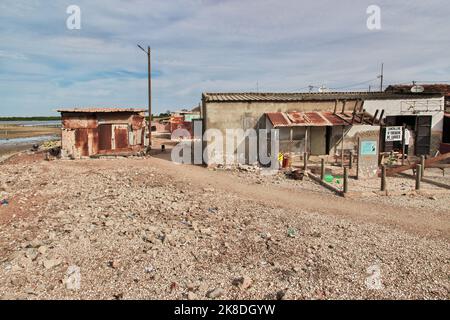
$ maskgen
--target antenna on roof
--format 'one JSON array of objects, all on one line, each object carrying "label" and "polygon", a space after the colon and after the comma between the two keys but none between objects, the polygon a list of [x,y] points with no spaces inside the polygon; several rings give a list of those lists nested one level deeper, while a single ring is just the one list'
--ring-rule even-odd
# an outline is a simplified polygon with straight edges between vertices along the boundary
[{"label": "antenna on roof", "polygon": [[382,63],[381,66],[381,72],[379,76],[377,78],[381,79],[380,80],[380,92],[383,92],[383,88],[384,72],[384,63]]}]

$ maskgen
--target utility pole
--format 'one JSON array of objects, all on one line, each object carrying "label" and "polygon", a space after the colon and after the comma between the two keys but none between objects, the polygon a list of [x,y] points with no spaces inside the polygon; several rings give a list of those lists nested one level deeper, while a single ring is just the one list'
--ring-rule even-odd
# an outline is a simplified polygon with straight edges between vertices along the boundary
[{"label": "utility pole", "polygon": [[381,73],[378,78],[380,78],[380,92],[383,92],[383,88],[384,72],[384,63],[382,63],[381,66]]},{"label": "utility pole", "polygon": [[151,126],[152,115],[151,94],[151,50],[149,45],[146,50],[138,44],[137,46],[143,51],[147,54],[148,60],[148,105],[149,119],[149,123],[148,127],[149,131],[148,135],[149,139],[149,147],[151,148],[152,143],[151,134],[152,124]]}]

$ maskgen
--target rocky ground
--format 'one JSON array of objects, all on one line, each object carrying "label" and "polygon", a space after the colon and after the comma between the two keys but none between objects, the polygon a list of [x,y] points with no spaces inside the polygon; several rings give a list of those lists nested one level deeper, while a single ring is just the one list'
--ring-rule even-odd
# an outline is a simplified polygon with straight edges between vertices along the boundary
[{"label": "rocky ground", "polygon": [[8,199],[8,205],[0,206],[0,298],[7,299],[280,299],[335,299],[339,298],[450,299],[450,245],[450,212],[446,196],[442,196],[443,206],[433,211],[407,210],[396,204],[378,205],[362,200],[342,199],[308,181],[288,181],[281,175],[265,177],[251,172],[221,172],[198,167],[176,165],[163,159],[153,158],[68,161],[20,160],[0,164],[0,190],[2,198]]}]

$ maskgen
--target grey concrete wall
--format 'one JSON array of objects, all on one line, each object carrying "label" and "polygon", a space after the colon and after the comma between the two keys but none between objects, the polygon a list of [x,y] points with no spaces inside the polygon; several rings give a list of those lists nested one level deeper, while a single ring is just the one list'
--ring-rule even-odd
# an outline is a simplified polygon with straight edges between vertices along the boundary
[{"label": "grey concrete wall", "polygon": [[[228,128],[241,128],[245,129],[252,128],[260,128],[264,126],[263,121],[265,121],[264,114],[270,112],[289,112],[296,111],[300,112],[313,111],[333,111],[335,107],[335,101],[317,101],[315,102],[225,102],[227,103],[208,102],[204,104],[203,112],[205,129],[213,128],[218,129],[223,131]],[[355,101],[348,101],[346,105],[349,112],[353,107]],[[342,102],[338,102],[337,108],[340,112],[342,108]]]}]

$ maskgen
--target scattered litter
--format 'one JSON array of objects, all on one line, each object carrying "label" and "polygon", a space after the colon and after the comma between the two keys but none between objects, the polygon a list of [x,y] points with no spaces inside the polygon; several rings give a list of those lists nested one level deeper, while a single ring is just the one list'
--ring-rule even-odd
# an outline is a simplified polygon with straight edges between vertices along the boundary
[{"label": "scattered litter", "polygon": [[295,229],[291,228],[289,228],[287,232],[288,237],[295,238],[295,237],[297,233],[297,231]]},{"label": "scattered litter", "polygon": [[10,202],[6,199],[4,199],[0,201],[0,205],[5,206],[7,206],[9,203]]},{"label": "scattered litter", "polygon": [[208,211],[211,213],[217,213],[218,211],[218,207],[211,207],[207,209],[209,210]]},{"label": "scattered litter", "polygon": [[333,182],[334,178],[332,175],[325,175],[324,180],[325,178],[325,181],[329,183]]}]

